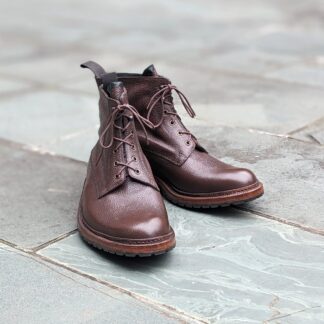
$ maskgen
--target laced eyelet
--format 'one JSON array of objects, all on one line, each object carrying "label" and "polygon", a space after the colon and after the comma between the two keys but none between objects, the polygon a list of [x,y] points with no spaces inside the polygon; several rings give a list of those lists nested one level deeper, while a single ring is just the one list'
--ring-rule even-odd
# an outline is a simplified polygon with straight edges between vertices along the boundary
[{"label": "laced eyelet", "polygon": [[178,135],[182,136],[182,135],[181,131],[178,131]]},{"label": "laced eyelet", "polygon": [[171,125],[174,125],[176,123],[174,122],[176,121],[172,120],[170,122]]},{"label": "laced eyelet", "polygon": [[113,152],[116,153],[117,153],[117,149],[114,149]]},{"label": "laced eyelet", "polygon": [[116,177],[114,178],[118,179],[122,176],[119,174],[118,174],[114,176]]},{"label": "laced eyelet", "polygon": [[114,165],[114,166],[118,166],[118,164],[115,160]]},{"label": "laced eyelet", "polygon": [[136,169],[135,172],[136,174],[140,174],[140,170]]},{"label": "laced eyelet", "polygon": [[192,145],[191,144],[191,143],[188,139],[186,142],[187,147],[188,146]]},{"label": "laced eyelet", "polygon": [[131,149],[135,151],[136,149],[135,145],[133,143],[131,146]]},{"label": "laced eyelet", "polygon": [[133,161],[137,161],[137,159],[134,155],[133,157]]}]

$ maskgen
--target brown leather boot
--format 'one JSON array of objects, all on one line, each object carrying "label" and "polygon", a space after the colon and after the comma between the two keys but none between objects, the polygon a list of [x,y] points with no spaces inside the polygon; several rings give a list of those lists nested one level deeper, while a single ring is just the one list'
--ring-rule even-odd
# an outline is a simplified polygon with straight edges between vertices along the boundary
[{"label": "brown leather boot", "polygon": [[114,74],[119,80],[123,82],[127,90],[130,103],[137,108],[140,114],[151,121],[154,125],[154,130],[148,132],[148,143],[145,139],[143,131],[139,128],[139,135],[142,147],[151,165],[156,180],[163,194],[171,201],[182,206],[191,207],[214,207],[240,203],[252,200],[259,197],[263,194],[263,187],[254,174],[249,170],[228,165],[209,155],[206,151],[198,142],[195,136],[184,126],[173,105],[172,91],[178,95],[184,107],[192,118],[196,115],[183,93],[166,78],[157,74],[152,64],[141,74],[132,74],[120,73]]},{"label": "brown leather boot", "polygon": [[138,114],[137,110],[128,103],[127,92],[122,83],[115,81],[112,76],[105,77],[104,69],[92,62],[87,62],[80,66],[90,68],[95,74],[100,96],[99,104],[100,118],[99,140],[91,152],[86,178],[80,201],[78,216],[78,228],[81,235],[86,241],[96,247],[115,254],[130,256],[147,256],[161,254],[175,247],[175,236],[173,230],[170,226],[164,203],[148,162],[140,146],[134,121],[136,119],[143,129],[145,135],[145,126],[152,127],[150,122]]}]

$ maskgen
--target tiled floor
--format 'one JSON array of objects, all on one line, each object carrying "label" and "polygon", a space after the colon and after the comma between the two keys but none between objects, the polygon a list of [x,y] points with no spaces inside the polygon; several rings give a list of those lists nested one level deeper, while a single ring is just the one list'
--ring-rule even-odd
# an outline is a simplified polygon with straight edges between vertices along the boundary
[{"label": "tiled floor", "polygon": [[[0,321],[0,323],[168,323],[324,323],[324,24],[324,5],[322,1],[268,0],[150,1],[146,0],[114,2],[107,0],[83,1],[61,0],[54,2],[32,0],[27,3],[20,0],[0,3]],[[192,121],[178,104],[183,120],[212,154],[227,162],[253,169],[265,185],[266,194],[258,200],[238,207],[194,212],[165,203],[177,237],[177,247],[172,253],[153,258],[126,259],[101,253],[85,244],[76,231],[76,210],[90,150],[97,139],[98,118],[97,91],[92,74],[79,68],[79,64],[90,59],[97,60],[110,70],[138,72],[153,62],[161,74],[168,76],[190,98],[198,117]]]}]

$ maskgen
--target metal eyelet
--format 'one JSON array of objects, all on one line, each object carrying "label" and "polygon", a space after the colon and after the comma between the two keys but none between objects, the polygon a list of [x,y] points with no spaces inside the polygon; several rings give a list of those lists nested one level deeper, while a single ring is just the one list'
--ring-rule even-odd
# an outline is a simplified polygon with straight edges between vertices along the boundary
[{"label": "metal eyelet", "polygon": [[136,169],[135,172],[136,174],[140,174],[140,170]]},{"label": "metal eyelet", "polygon": [[114,166],[118,166],[118,164],[115,160],[114,165]]},{"label": "metal eyelet", "polygon": [[170,122],[171,125],[174,125],[176,123],[174,122],[176,121],[172,120]]},{"label": "metal eyelet", "polygon": [[118,179],[122,176],[119,174],[118,174],[114,176],[116,177],[114,178]]},{"label": "metal eyelet", "polygon": [[117,149],[114,149],[113,152],[116,153],[117,153]]},{"label": "metal eyelet", "polygon": [[135,145],[133,143],[131,146],[131,149],[135,151],[136,149]]},{"label": "metal eyelet", "polygon": [[186,145],[189,146],[191,145],[191,143],[188,139],[188,141],[186,141]]},{"label": "metal eyelet", "polygon": [[182,135],[181,131],[178,131],[178,135],[182,136]]},{"label": "metal eyelet", "polygon": [[137,159],[134,155],[133,158],[132,157],[133,161],[137,161]]}]

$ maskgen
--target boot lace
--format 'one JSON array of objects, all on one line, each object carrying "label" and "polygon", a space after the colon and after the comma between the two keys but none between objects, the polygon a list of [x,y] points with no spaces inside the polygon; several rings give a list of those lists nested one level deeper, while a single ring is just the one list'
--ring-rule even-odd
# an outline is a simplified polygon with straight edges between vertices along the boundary
[{"label": "boot lace", "polygon": [[[132,150],[136,150],[135,146],[130,140],[134,135],[132,131],[128,133],[128,135],[124,136],[125,133],[131,124],[131,122],[135,117],[139,123],[144,132],[147,142],[148,140],[146,126],[152,129],[154,126],[149,120],[141,116],[136,109],[136,108],[128,104],[122,104],[117,100],[110,98],[109,99],[117,102],[117,106],[114,107],[112,112],[109,118],[106,126],[100,136],[99,140],[100,146],[104,149],[110,148],[116,140],[118,143],[113,152],[117,152],[120,147],[124,144],[130,146]],[[137,173],[141,172],[130,165],[133,162],[137,160],[135,156],[130,161],[126,163],[119,161],[114,161],[114,166],[122,166],[119,173],[115,177],[119,178],[122,172],[126,169],[130,169]],[[127,118],[127,122],[124,127],[120,126],[115,122],[122,118]],[[105,144],[105,136],[109,131],[111,135],[108,144]],[[120,131],[122,135],[120,138],[115,134],[116,130]],[[131,115],[124,114],[126,111],[130,111]]]},{"label": "boot lace", "polygon": [[[194,118],[196,115],[189,101],[185,95],[175,86],[170,84],[160,86],[160,90],[157,91],[151,98],[148,104],[147,108],[148,112],[147,115],[147,119],[150,120],[151,114],[154,108],[160,101],[162,108],[165,115],[172,115],[180,118],[177,112],[165,109],[165,105],[172,106],[171,96],[173,90],[177,94],[183,106],[191,118]],[[185,134],[190,136],[193,138],[195,137],[187,130],[185,131],[178,131],[179,135],[183,135]],[[161,118],[157,123],[153,125],[155,129],[160,126],[163,122],[163,114]]]}]

